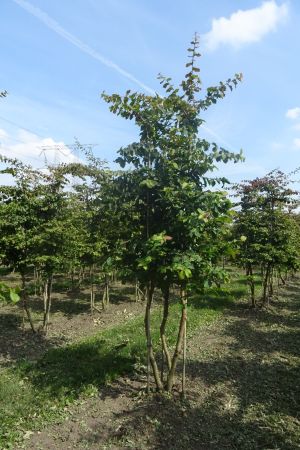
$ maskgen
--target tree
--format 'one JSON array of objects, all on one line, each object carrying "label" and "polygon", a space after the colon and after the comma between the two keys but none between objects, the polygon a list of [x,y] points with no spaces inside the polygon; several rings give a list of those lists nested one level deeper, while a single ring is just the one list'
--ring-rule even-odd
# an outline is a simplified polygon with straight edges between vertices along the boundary
[{"label": "tree", "polygon": [[263,276],[263,288],[262,301],[266,305],[273,294],[273,281],[276,273],[281,278],[281,270],[294,270],[298,267],[300,254],[299,243],[299,227],[290,213],[297,204],[296,199],[297,192],[291,189],[289,176],[278,170],[273,170],[264,177],[244,182],[236,186],[236,192],[240,199],[240,210],[237,216],[235,228],[240,244],[238,258],[246,270],[250,286],[252,307],[256,305],[253,273],[255,267],[261,267]]},{"label": "tree", "polygon": [[21,274],[21,290],[20,294],[23,307],[23,326],[25,315],[27,315],[32,331],[35,332],[35,328],[31,316],[27,300],[26,281],[26,275],[34,264],[35,256],[36,258],[37,230],[40,222],[39,207],[41,188],[41,180],[45,180],[45,176],[39,172],[24,164],[17,160],[0,156],[0,161],[7,166],[0,172],[12,175],[14,182],[12,185],[0,185],[0,252],[2,263],[13,268]]},{"label": "tree", "polygon": [[70,233],[71,229],[65,226],[67,210],[66,205],[66,194],[63,189],[66,182],[66,178],[61,170],[49,167],[47,172],[42,172],[20,162],[20,161],[4,157],[0,157],[1,162],[7,166],[0,172],[12,175],[14,181],[12,185],[0,185],[0,252],[2,263],[15,269],[21,276],[21,296],[23,307],[23,322],[26,313],[33,332],[37,331],[32,320],[28,303],[28,295],[26,287],[26,275],[32,272],[34,268],[38,270],[44,283],[44,311],[43,328],[47,330],[51,306],[52,286],[53,273],[63,267],[65,263],[66,248],[70,246],[72,241]]},{"label": "tree", "polygon": [[[109,210],[117,210],[117,214],[111,216],[122,224],[116,239],[119,251],[120,264],[136,275],[140,283],[146,287],[147,297],[145,316],[145,326],[148,354],[148,390],[149,386],[149,369],[151,365],[157,389],[172,391],[176,367],[180,353],[185,350],[187,307],[187,293],[189,282],[201,279],[207,281],[218,275],[215,265],[218,234],[229,219],[230,202],[224,193],[211,189],[218,184],[225,185],[227,178],[211,176],[217,162],[238,161],[242,159],[242,154],[235,154],[208,142],[197,135],[203,121],[199,114],[221,99],[241,81],[242,75],[238,74],[217,86],[208,88],[203,100],[197,98],[202,86],[196,61],[200,55],[198,51],[198,39],[196,34],[189,51],[188,72],[178,89],[173,86],[170,78],[158,76],[166,96],[157,95],[152,96],[128,91],[122,98],[119,94],[102,95],[113,113],[129,120],[134,120],[140,131],[139,141],[119,150],[118,162],[122,168],[129,166],[130,170],[118,175],[113,184],[114,199]],[[164,371],[159,372],[151,337],[151,307],[155,288],[160,288],[163,295],[163,317],[160,328],[162,353],[167,365],[167,380],[164,386]],[[170,354],[165,333],[168,316],[170,285],[176,283],[180,289],[182,311],[174,354]]]}]

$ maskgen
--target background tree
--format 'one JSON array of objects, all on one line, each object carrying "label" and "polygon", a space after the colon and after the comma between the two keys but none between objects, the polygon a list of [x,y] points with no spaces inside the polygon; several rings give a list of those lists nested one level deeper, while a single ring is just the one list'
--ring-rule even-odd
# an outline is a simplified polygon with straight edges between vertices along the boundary
[{"label": "background tree", "polygon": [[251,302],[253,307],[256,303],[254,289],[254,268],[260,267],[263,275],[263,289],[262,300],[263,304],[267,304],[269,299],[273,294],[273,281],[275,275],[281,276],[281,270],[293,270],[297,268],[299,261],[299,228],[291,213],[292,209],[297,205],[296,198],[297,192],[290,188],[290,177],[278,170],[273,170],[264,177],[244,182],[236,186],[237,195],[241,198],[239,204],[241,209],[238,213],[235,226],[238,239],[240,239],[240,247],[238,258],[241,263],[246,269],[251,289]]},{"label": "background tree", "polygon": [[31,327],[34,332],[35,330],[27,300],[26,281],[26,275],[33,267],[36,255],[36,248],[38,236],[37,230],[40,224],[40,198],[42,182],[46,178],[43,174],[16,160],[0,156],[0,161],[6,166],[1,172],[13,176],[13,185],[0,185],[0,252],[2,264],[9,266],[21,274],[21,297],[23,308],[23,326],[25,315],[27,315]]}]

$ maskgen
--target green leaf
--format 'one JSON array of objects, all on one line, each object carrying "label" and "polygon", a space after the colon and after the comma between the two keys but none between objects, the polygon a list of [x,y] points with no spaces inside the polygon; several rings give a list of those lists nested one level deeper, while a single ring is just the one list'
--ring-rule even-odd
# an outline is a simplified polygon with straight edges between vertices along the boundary
[{"label": "green leaf", "polygon": [[154,180],[150,179],[145,179],[147,180],[143,180],[140,184],[140,186],[146,186],[147,188],[151,188],[155,187],[158,183]]},{"label": "green leaf", "polygon": [[14,304],[19,302],[20,301],[20,297],[17,292],[13,289],[10,289],[9,294],[10,299],[13,304],[14,302]]}]

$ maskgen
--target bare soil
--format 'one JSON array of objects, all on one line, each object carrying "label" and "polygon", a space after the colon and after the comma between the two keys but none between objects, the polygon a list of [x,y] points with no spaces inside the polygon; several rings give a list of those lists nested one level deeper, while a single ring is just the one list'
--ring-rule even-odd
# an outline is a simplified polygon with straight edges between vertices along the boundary
[{"label": "bare soil", "polygon": [[[82,289],[75,292],[53,293],[53,298],[50,325],[46,337],[43,332],[33,333],[26,322],[24,331],[22,327],[22,310],[21,305],[10,305],[0,306],[0,369],[11,366],[15,361],[23,359],[36,360],[50,348],[67,344],[96,333],[107,328],[112,327],[143,313],[144,309],[144,302],[135,302],[134,293],[134,287],[117,283],[113,284],[110,294],[110,305],[106,310],[102,310],[101,299],[102,292],[98,291],[96,297],[96,306],[101,312],[94,311],[91,315],[90,308],[90,289]],[[29,302],[36,328],[41,328],[43,313],[42,299],[37,296],[31,296]],[[14,284],[15,279],[13,277],[10,284]]]}]

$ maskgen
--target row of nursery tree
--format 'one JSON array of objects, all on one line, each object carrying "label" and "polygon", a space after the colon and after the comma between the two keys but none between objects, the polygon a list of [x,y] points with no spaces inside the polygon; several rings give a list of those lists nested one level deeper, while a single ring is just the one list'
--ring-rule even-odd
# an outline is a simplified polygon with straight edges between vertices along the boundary
[{"label": "row of nursery tree", "polygon": [[[244,268],[248,278],[251,304],[267,305],[274,294],[275,284],[284,283],[288,275],[298,270],[300,259],[300,222],[297,213],[297,192],[290,188],[293,176],[275,170],[265,176],[235,186],[235,197],[231,198],[226,190],[228,179],[214,175],[216,168],[229,161],[239,162],[243,160],[242,153],[234,154],[198,136],[202,121],[201,114],[235,88],[242,79],[241,73],[206,90],[204,97],[200,99],[201,83],[196,63],[198,56],[198,41],[196,36],[190,45],[186,76],[178,88],[173,86],[170,78],[158,77],[166,95],[148,95],[127,91],[124,96],[103,94],[102,98],[110,105],[111,112],[128,120],[133,120],[140,130],[138,141],[119,150],[117,161],[121,170],[112,171],[89,151],[85,151],[86,163],[61,164],[40,171],[13,159],[1,157],[2,174],[9,174],[13,181],[0,187],[0,263],[19,273],[21,277],[20,295],[24,311],[34,332],[36,328],[31,318],[26,287],[29,274],[34,277],[37,286],[42,288],[44,303],[43,329],[47,330],[51,306],[53,276],[62,272],[75,282],[88,267],[91,284],[91,309],[99,309],[95,303],[95,286],[101,281],[103,289],[103,307],[109,302],[109,280],[112,273],[117,273],[118,278],[135,284],[137,294],[142,293],[145,298],[145,326],[148,360],[148,384],[151,367],[157,390],[173,390],[176,367],[180,354],[185,352],[188,292],[193,285],[204,287],[214,284],[220,286],[227,278],[225,260]],[[151,309],[155,290],[161,292],[163,313],[160,328],[161,344],[165,370],[161,377],[152,343],[151,322]],[[176,286],[182,309],[176,345],[172,352],[168,345],[166,330],[169,312],[170,288]],[[259,271],[262,281],[262,295],[255,292],[255,276]],[[0,296],[5,297],[5,289],[2,285]]]}]

